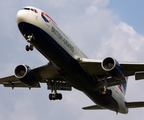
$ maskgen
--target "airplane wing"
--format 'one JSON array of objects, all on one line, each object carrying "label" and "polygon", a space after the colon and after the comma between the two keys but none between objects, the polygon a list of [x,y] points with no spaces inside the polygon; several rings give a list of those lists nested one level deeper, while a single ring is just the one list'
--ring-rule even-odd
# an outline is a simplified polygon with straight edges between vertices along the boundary
[{"label": "airplane wing", "polygon": [[[79,62],[81,66],[88,74],[92,76],[95,75],[99,76],[104,75],[106,75],[106,73],[102,68],[101,66],[102,60],[86,59],[84,58]],[[144,71],[144,63],[130,62],[119,62],[119,63],[121,66],[123,70],[125,76],[130,76],[135,75],[136,72]]]},{"label": "airplane wing", "polygon": [[[71,85],[68,84],[67,81],[66,81],[54,70],[50,64],[47,64],[45,65],[31,69],[31,70],[36,77],[37,79],[38,77],[39,82],[42,83],[47,83],[48,87],[48,89],[52,89],[54,80],[58,83],[57,84],[58,89],[56,90],[71,90]],[[28,88],[30,87],[26,85],[19,81],[15,76],[16,75],[10,75],[12,76],[8,76],[6,77],[0,78],[0,84],[2,84],[6,87],[13,87],[11,88],[18,87],[28,87]],[[40,87],[39,83],[36,87],[35,85],[35,88],[39,88]]]},{"label": "airplane wing", "polygon": [[[51,89],[53,84],[53,80],[55,80],[59,83],[57,83],[60,87],[59,86],[58,90],[71,90],[71,85],[64,80],[52,67],[51,65],[47,64],[36,68],[31,69],[32,72],[39,78],[39,82],[43,83],[47,83],[48,85],[48,89]],[[101,66],[102,60],[97,60],[82,58],[79,62],[80,65],[86,73],[93,77],[97,77],[102,80],[105,79],[106,76],[108,81],[108,86],[112,86],[122,84],[126,83],[125,82],[125,80],[121,80],[121,81],[115,79],[108,75],[105,71]],[[123,70],[125,76],[128,76],[135,75],[136,79],[136,80],[143,79],[144,79],[144,63],[137,63],[123,62],[119,62]],[[6,87],[28,87],[22,83],[13,75],[10,76],[1,78],[0,79],[0,84],[2,84]],[[39,84],[38,86],[34,86],[36,87],[40,87]]]},{"label": "airplane wing", "polygon": [[[59,74],[56,73],[50,65],[47,64],[36,68],[31,69],[32,71],[33,72],[37,75],[43,80],[40,81],[44,81],[46,79],[59,79],[60,78]],[[0,84],[1,84],[5,82],[11,82],[20,81],[13,75],[10,76],[1,78],[0,79]]]},{"label": "airplane wing", "polygon": [[[116,84],[122,84],[125,82],[123,81],[122,83],[118,83],[118,81],[120,82],[119,80],[117,81],[107,74],[105,70],[103,69],[101,65],[102,61],[103,60],[98,60],[90,59],[82,58],[79,62],[80,65],[86,73],[87,73],[91,76],[93,77],[95,76],[101,79],[104,79],[104,77],[107,77],[109,85],[110,84],[112,84],[108,86],[118,85]],[[142,79],[144,79],[144,63],[130,62],[119,62],[119,63],[121,66],[123,70],[123,72],[125,76],[130,76],[135,75],[135,79],[137,80]]]}]

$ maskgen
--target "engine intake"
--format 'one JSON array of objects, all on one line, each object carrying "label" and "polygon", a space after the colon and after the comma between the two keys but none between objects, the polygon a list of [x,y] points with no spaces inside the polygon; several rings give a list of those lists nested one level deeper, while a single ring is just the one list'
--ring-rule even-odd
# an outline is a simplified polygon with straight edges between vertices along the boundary
[{"label": "engine intake", "polygon": [[102,67],[109,75],[118,80],[124,80],[125,78],[124,74],[123,73],[122,67],[120,65],[114,58],[108,57],[104,59],[101,64]]},{"label": "engine intake", "polygon": [[105,58],[102,63],[102,66],[105,71],[111,71],[115,65],[116,63],[114,59],[112,58]]},{"label": "engine intake", "polygon": [[15,75],[16,78],[26,85],[30,87],[34,87],[38,85],[39,83],[36,79],[32,71],[31,71],[29,66],[23,65],[18,65],[15,69],[14,71]]}]

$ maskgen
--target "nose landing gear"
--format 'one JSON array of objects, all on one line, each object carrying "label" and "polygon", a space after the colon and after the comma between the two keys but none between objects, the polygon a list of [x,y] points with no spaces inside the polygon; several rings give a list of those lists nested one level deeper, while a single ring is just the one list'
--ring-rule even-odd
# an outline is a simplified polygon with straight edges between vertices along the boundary
[{"label": "nose landing gear", "polygon": [[34,48],[32,44],[28,44],[30,45],[26,45],[26,51],[30,51],[29,50],[33,51]]},{"label": "nose landing gear", "polygon": [[27,45],[26,46],[26,51],[30,51],[29,50],[33,51],[34,48],[32,44],[31,43],[32,40],[35,40],[35,38],[33,34],[27,34],[29,35],[25,34],[24,35],[24,36],[28,43],[29,42],[31,44]]}]

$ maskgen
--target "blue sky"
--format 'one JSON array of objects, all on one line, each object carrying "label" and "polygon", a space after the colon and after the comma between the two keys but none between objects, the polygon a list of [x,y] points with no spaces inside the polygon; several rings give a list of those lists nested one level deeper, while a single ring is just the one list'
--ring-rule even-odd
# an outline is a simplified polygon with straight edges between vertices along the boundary
[{"label": "blue sky", "polygon": [[[144,2],[141,0],[137,1],[131,0],[124,1],[104,0],[57,0],[46,0],[42,1],[36,0],[28,0],[20,1],[16,0],[10,1],[6,0],[2,0],[0,6],[0,20],[1,18],[0,27],[0,57],[0,77],[13,74],[14,69],[17,65],[22,64],[26,64],[31,67],[35,67],[44,64],[48,62],[35,48],[33,52],[26,52],[25,47],[27,43],[19,31],[17,27],[16,18],[17,11],[28,5],[36,7],[41,9],[51,17],[59,26],[84,52],[88,57],[96,59],[103,59],[106,57],[110,56],[115,58],[119,61],[137,61],[144,62],[143,52],[144,50],[143,11],[144,11],[143,4]],[[114,112],[106,110],[107,111],[85,111],[81,109],[82,107],[92,105],[94,104],[88,97],[81,92],[75,89],[71,92],[62,92],[63,96],[63,101],[49,101],[48,96],[50,92],[45,84],[42,84],[42,89],[34,89],[30,90],[21,88],[17,88],[13,90],[10,88],[5,88],[0,84],[0,120],[27,120],[38,120],[40,119],[45,120],[50,119],[54,120],[57,119],[64,120],[62,119],[77,120],[86,120],[90,119],[93,120],[97,119],[114,120],[129,119],[133,120],[137,119],[141,120],[144,116],[143,114],[144,108],[136,109],[131,109],[127,115],[121,115],[123,114],[116,115]],[[144,81],[135,81],[133,77],[129,77],[129,79],[126,97],[127,101],[144,101],[144,97],[143,92]]]},{"label": "blue sky", "polygon": [[121,20],[125,22],[131,26],[133,26],[134,29],[139,33],[143,35],[144,35],[144,30],[143,32],[144,24],[143,25],[144,18],[143,13],[144,9],[143,4],[144,6],[144,1],[140,0],[137,1],[133,0],[126,0],[128,1],[122,0],[110,0],[108,8],[112,9],[113,11],[114,12],[119,16]]}]

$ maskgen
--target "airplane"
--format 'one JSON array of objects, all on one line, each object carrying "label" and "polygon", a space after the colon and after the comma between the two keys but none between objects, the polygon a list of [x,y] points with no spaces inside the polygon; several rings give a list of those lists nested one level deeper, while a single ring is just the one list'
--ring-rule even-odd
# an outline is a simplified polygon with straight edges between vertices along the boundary
[{"label": "airplane", "polygon": [[0,79],[0,84],[2,84],[6,87],[12,87],[13,90],[16,87],[36,88],[40,88],[40,83],[46,83],[48,90],[51,90],[49,97],[50,100],[62,100],[62,94],[57,92],[59,90],[71,91],[72,87],[83,92],[86,95],[96,104],[92,106],[83,107],[84,110],[104,110],[106,109],[111,110],[117,113],[127,114],[129,109],[129,108],[133,108],[144,107],[144,102],[126,102],[125,95],[127,86],[128,76],[135,75],[135,80],[139,80],[144,79],[144,63],[130,62],[124,62],[118,61],[112,57],[107,57],[102,60],[89,59],[65,33],[60,29],[55,21],[44,12],[36,7],[27,6],[17,12],[17,25],[21,33],[25,39],[29,43],[26,47],[26,51],[31,51],[35,48],[45,57],[48,59],[48,63],[44,65],[35,68],[31,68],[27,65],[24,64],[16,66],[14,70],[14,75],[7,76]]}]

